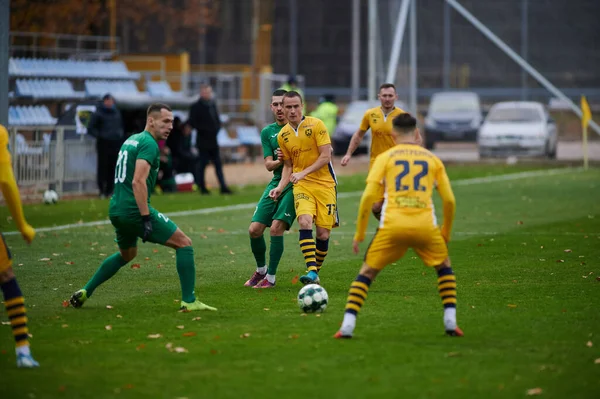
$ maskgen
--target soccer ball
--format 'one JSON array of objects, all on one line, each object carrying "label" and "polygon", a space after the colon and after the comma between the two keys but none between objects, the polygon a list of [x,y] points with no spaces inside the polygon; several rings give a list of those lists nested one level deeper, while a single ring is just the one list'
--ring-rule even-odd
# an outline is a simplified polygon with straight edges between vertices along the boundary
[{"label": "soccer ball", "polygon": [[297,299],[298,304],[303,313],[323,312],[326,308],[328,303],[328,294],[324,288],[317,284],[308,284],[301,289],[298,294]]},{"label": "soccer ball", "polygon": [[57,193],[53,190],[46,190],[43,195],[43,200],[45,204],[53,204],[57,203],[59,198]]}]

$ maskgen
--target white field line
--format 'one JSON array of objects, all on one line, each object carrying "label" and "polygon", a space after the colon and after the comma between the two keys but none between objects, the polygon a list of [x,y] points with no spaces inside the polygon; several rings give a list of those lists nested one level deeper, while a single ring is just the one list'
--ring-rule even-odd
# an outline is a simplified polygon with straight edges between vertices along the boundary
[{"label": "white field line", "polygon": [[[491,176],[459,180],[452,182],[453,187],[467,186],[505,181],[510,181],[536,177],[542,177],[577,172],[582,171],[582,168],[559,168],[555,169],[541,170]],[[212,214],[232,211],[253,209],[257,203],[249,203],[226,206],[207,208],[192,210],[167,213],[165,215],[171,217]],[[37,233],[46,232],[52,232],[82,227],[90,227],[111,224],[107,218],[106,220],[61,225],[57,226],[37,228]],[[356,191],[352,192],[339,193],[337,198],[349,198],[361,196],[363,191]],[[20,234],[18,231],[3,232],[4,235],[15,235]]]}]

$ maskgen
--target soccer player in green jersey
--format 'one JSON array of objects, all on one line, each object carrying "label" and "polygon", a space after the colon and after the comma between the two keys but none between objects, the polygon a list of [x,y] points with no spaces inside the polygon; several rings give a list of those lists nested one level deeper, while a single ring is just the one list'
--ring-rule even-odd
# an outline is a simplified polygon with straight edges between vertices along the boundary
[{"label": "soccer player in green jersey", "polygon": [[70,299],[70,304],[76,308],[81,307],[89,298],[97,287],[109,279],[137,255],[137,240],[142,237],[142,243],[147,241],[167,246],[176,250],[176,268],[179,276],[182,292],[181,310],[217,310],[195,299],[195,276],[194,252],[191,239],[184,234],[170,219],[150,206],[150,195],[156,184],[160,161],[160,153],[157,141],[166,139],[172,130],[173,114],[169,106],[162,104],[151,104],[148,109],[145,130],[128,138],[120,148],[114,177],[115,185],[114,193],[110,201],[109,216],[116,233],[116,241],[119,247],[119,251],[105,259],[94,275],[83,288],[75,292]]},{"label": "soccer player in green jersey", "polygon": [[[276,121],[261,130],[261,137],[265,166],[268,171],[273,172],[273,178],[266,188],[257,205],[249,229],[251,248],[257,264],[256,270],[250,279],[246,281],[245,286],[250,286],[256,288],[270,288],[275,286],[277,268],[284,250],[283,233],[290,228],[295,218],[295,212],[293,195],[291,183],[286,186],[279,198],[275,201],[269,197],[269,192],[279,184],[283,167],[282,154],[278,144],[277,137],[281,129],[287,122],[283,113],[282,100],[286,91],[281,88],[272,93],[271,108]],[[268,268],[266,264],[266,245],[263,233],[268,225],[270,229],[270,247]]]}]

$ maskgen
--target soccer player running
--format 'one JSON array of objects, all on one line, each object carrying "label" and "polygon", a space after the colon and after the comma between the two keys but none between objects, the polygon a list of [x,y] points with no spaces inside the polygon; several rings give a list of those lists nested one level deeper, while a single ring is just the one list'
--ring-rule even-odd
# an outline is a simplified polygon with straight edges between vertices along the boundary
[{"label": "soccer player running", "polygon": [[[28,368],[39,367],[39,363],[31,355],[28,332],[26,311],[24,303],[24,298],[17,281],[12,266],[11,254],[1,233],[0,234],[0,288],[3,292],[4,304],[8,313],[9,320],[16,345],[17,368]],[[4,126],[0,125],[0,189],[4,197],[10,212],[24,240],[29,244],[34,240],[35,231],[25,220],[18,188],[13,173],[10,154],[8,149],[9,141],[8,133]]]},{"label": "soccer player running", "polygon": [[96,288],[116,274],[120,269],[137,256],[137,240],[142,237],[142,243],[147,241],[167,246],[176,250],[176,267],[180,281],[182,293],[181,310],[217,310],[196,299],[194,290],[196,276],[192,241],[167,217],[150,206],[150,195],[155,186],[160,163],[160,154],[157,141],[166,139],[171,131],[173,123],[173,114],[169,106],[162,104],[153,104],[148,107],[145,130],[128,138],[119,151],[115,174],[115,190],[110,202],[109,216],[116,233],[116,240],[120,251],[106,258],[93,276],[84,287],[73,294],[70,299],[71,306],[80,308],[91,296]]},{"label": "soccer player running", "polygon": [[[271,190],[277,187],[281,179],[283,164],[282,154],[277,139],[278,134],[286,123],[282,105],[283,95],[287,92],[281,88],[273,92],[270,106],[275,118],[275,122],[265,127],[261,132],[261,137],[265,167],[269,172],[273,172],[273,178],[266,188],[258,203],[249,227],[250,242],[252,251],[257,265],[256,271],[244,285],[256,288],[271,288],[275,286],[276,280],[276,271],[284,250],[284,232],[290,228],[295,218],[294,202],[292,184],[286,184],[277,201],[269,197]],[[266,245],[263,233],[268,225],[270,229],[270,251],[268,268],[266,264]]]},{"label": "soccer player running", "polygon": [[[395,102],[398,98],[395,86],[390,83],[385,83],[380,86],[378,96],[381,106],[369,109],[364,114],[360,127],[353,135],[349,144],[346,154],[340,162],[343,167],[349,163],[353,153],[355,152],[366,133],[370,128],[371,132],[370,160],[369,167],[371,170],[377,156],[395,145],[392,133],[392,120],[397,116],[405,112],[405,111],[395,106]],[[382,198],[373,205],[373,213],[378,220],[381,214]]]},{"label": "soccer player running", "polygon": [[[327,253],[331,229],[338,226],[337,199],[336,187],[337,183],[331,160],[332,149],[329,134],[323,122],[316,118],[302,115],[303,106],[302,99],[298,92],[290,91],[283,96],[284,115],[288,123],[280,132],[277,138],[279,146],[283,154],[284,165],[280,182],[270,193],[270,197],[276,200],[280,197],[290,180],[293,184],[293,190],[296,214],[300,227],[299,242],[307,268],[307,274],[299,278],[303,284],[320,283],[319,272]],[[313,237],[313,220],[316,226],[316,243]]]},{"label": "soccer player running", "polygon": [[[384,193],[385,199],[379,227],[367,250],[363,264],[358,275],[351,285],[341,328],[333,337],[338,338],[351,338],[355,328],[357,315],[364,303],[371,283],[382,269],[403,257],[408,248],[413,248],[426,266],[435,268],[438,275],[438,289],[444,309],[443,320],[446,332],[449,336],[462,336],[463,334],[456,322],[456,281],[448,255],[447,245],[449,241],[455,212],[455,200],[445,168],[441,160],[427,150],[420,147],[421,137],[416,125],[416,119],[409,114],[405,113],[394,118],[392,135],[398,144],[378,156],[368,175],[366,188],[361,199],[353,245],[354,254],[359,252],[359,244],[364,240],[370,206]],[[432,192],[435,184],[443,202],[443,223],[441,229],[437,226],[432,199]]]}]

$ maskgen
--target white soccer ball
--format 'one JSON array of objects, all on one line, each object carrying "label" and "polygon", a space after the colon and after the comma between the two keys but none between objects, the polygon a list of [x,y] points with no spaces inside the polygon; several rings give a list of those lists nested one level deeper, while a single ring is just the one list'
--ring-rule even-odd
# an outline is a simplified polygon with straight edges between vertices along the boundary
[{"label": "white soccer ball", "polygon": [[43,195],[43,200],[45,204],[53,204],[57,203],[59,198],[57,193],[53,190],[46,190]]},{"label": "white soccer ball", "polygon": [[317,284],[310,284],[301,288],[298,294],[297,299],[298,304],[303,313],[323,312],[326,308],[328,304],[328,295],[325,289],[321,286]]}]

